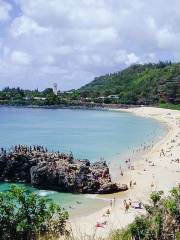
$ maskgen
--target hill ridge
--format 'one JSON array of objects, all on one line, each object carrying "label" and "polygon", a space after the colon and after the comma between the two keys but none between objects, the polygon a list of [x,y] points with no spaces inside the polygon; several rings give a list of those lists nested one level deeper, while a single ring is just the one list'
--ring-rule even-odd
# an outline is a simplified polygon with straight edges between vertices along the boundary
[{"label": "hill ridge", "polygon": [[119,98],[114,99],[114,102],[129,104],[146,104],[167,103],[180,104],[180,63],[162,62],[157,63],[159,64],[148,63],[150,64],[138,64],[132,65],[124,70],[98,77],[97,77],[91,82],[80,88],[78,91],[83,97],[90,97],[94,98],[103,97],[107,97],[110,95],[115,95]]}]

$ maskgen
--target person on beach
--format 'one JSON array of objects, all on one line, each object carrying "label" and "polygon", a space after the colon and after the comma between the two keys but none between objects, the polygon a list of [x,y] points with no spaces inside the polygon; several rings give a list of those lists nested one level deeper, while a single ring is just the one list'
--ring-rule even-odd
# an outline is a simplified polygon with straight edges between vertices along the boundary
[{"label": "person on beach", "polygon": [[154,183],[152,182],[150,186],[151,186],[152,189],[154,187]]},{"label": "person on beach", "polygon": [[161,148],[160,157],[163,156],[161,155],[165,156],[164,150],[162,149]]},{"label": "person on beach", "polygon": [[129,208],[129,205],[126,200],[122,201],[124,202],[125,212],[125,213],[128,212]]},{"label": "person on beach", "polygon": [[97,222],[95,226],[97,227],[95,228],[100,228],[98,227],[104,228],[104,224],[102,223]]},{"label": "person on beach", "polygon": [[142,202],[139,202],[139,209],[142,209]]},{"label": "person on beach", "polygon": [[110,213],[110,211],[111,210],[107,209],[106,213],[109,217]]},{"label": "person on beach", "polygon": [[112,208],[113,203],[111,198],[110,203],[110,207]]},{"label": "person on beach", "polygon": [[103,228],[107,225],[107,221],[105,221],[101,223],[99,222],[96,223],[96,228],[100,227]]},{"label": "person on beach", "polygon": [[130,180],[130,188],[132,188],[132,180]]}]

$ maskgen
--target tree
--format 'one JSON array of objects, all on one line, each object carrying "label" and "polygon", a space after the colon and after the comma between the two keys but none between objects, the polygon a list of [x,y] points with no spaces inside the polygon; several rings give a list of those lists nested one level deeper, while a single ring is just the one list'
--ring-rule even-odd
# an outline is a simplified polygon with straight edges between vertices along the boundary
[{"label": "tree", "polygon": [[13,185],[8,192],[0,192],[0,235],[2,240],[34,240],[41,236],[49,236],[49,240],[51,236],[58,237],[66,233],[66,224],[68,217],[68,213],[62,210],[59,206],[54,204],[53,202],[41,197],[34,193],[27,192],[25,188],[21,188]]},{"label": "tree", "polygon": [[46,99],[45,102],[46,105],[56,105],[60,103],[60,101],[59,97],[53,94],[48,94]]},{"label": "tree", "polygon": [[51,88],[46,88],[43,92],[44,96],[45,95],[53,94],[53,89]]}]

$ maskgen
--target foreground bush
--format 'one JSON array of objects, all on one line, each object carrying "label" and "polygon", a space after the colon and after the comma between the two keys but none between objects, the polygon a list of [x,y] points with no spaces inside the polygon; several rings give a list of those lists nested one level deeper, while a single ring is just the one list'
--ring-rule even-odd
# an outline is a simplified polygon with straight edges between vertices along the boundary
[{"label": "foreground bush", "polygon": [[169,197],[163,197],[163,192],[161,191],[157,192],[153,192],[150,196],[150,204],[145,206],[147,214],[136,218],[134,222],[127,227],[127,228],[122,230],[118,230],[112,233],[110,237],[111,240],[180,240],[180,188],[175,188],[171,190]]},{"label": "foreground bush", "polygon": [[62,210],[59,206],[54,204],[50,201],[43,198],[34,193],[27,192],[25,188],[20,188],[14,185],[6,192],[0,193],[0,240],[33,240],[38,239],[41,237],[49,237],[46,239],[57,238],[66,233],[66,224],[68,217],[68,213]]}]

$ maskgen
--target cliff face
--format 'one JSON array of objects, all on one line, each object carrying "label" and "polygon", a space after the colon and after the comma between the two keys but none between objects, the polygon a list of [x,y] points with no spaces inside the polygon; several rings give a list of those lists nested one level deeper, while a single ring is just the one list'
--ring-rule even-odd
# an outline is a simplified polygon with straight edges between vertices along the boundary
[{"label": "cliff face", "polygon": [[72,155],[68,155],[57,152],[52,154],[40,146],[36,147],[16,146],[14,150],[10,152],[6,152],[2,148],[0,158],[0,181],[23,182],[31,184],[36,187],[46,189],[66,192],[81,193],[111,193],[120,191],[127,190],[127,185],[119,185],[115,183],[112,183],[108,167],[106,162],[97,162],[92,164],[87,160],[75,160]]}]

